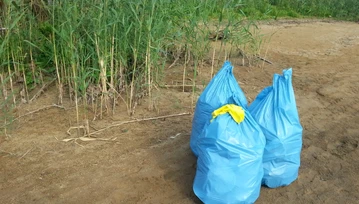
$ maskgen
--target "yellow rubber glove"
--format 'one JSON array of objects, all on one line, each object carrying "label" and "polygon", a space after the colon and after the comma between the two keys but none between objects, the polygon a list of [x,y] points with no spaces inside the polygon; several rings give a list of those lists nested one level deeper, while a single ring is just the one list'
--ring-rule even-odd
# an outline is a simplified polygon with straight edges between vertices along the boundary
[{"label": "yellow rubber glove", "polygon": [[218,116],[224,114],[229,113],[233,119],[234,120],[239,124],[240,123],[244,120],[245,116],[245,112],[242,107],[238,106],[234,104],[228,104],[219,108],[212,113],[212,117],[211,122]]}]

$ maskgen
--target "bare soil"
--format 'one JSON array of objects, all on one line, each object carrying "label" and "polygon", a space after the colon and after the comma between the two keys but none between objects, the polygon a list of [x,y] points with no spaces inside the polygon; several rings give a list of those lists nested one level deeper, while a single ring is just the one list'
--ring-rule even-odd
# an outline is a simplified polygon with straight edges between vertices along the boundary
[{"label": "bare soil", "polygon": [[[0,203],[165,203],[184,204],[201,203],[192,192],[192,184],[195,174],[196,160],[189,148],[192,115],[187,115],[155,120],[139,121],[107,129],[96,136],[100,138],[115,139],[110,141],[75,141],[64,142],[63,139],[77,137],[74,130],[71,137],[66,132],[68,128],[75,125],[76,117],[74,107],[65,98],[64,109],[53,107],[25,116],[13,123],[7,135],[0,136]],[[261,56],[271,61],[272,65],[261,61],[255,66],[242,66],[242,56],[233,55],[231,60],[235,68],[235,75],[250,102],[263,88],[271,84],[273,73],[280,73],[285,68],[292,67],[294,73],[293,80],[299,113],[304,130],[303,135],[303,145],[299,178],[289,186],[276,189],[262,188],[257,204],[274,203],[359,203],[359,63],[359,27],[358,23],[309,20],[281,21],[261,23],[261,31],[270,41],[263,45]],[[193,111],[191,107],[204,87],[200,85],[193,99],[190,88],[183,93],[181,88],[161,88],[153,95],[157,110],[148,112],[146,98],[137,107],[134,116],[128,117],[124,103],[120,103],[114,115],[102,120],[90,121],[90,132],[118,122]],[[51,87],[31,104],[23,104],[17,108],[15,115],[19,116],[56,102],[56,87]],[[183,67],[175,66],[166,71],[168,85],[182,80]],[[210,79],[211,66],[209,62],[200,69],[199,80],[200,84],[206,84]],[[221,67],[217,65],[215,72]],[[193,76],[189,72],[188,79]],[[185,80],[190,83],[190,79]]]}]

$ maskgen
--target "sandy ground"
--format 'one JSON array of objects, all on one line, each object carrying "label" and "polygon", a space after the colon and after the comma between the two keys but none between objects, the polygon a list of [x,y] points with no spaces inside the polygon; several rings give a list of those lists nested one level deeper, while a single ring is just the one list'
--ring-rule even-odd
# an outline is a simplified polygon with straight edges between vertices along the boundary
[{"label": "sandy ground", "polygon": [[[189,148],[192,115],[188,115],[156,120],[135,122],[109,129],[96,136],[103,138],[117,138],[113,141],[65,142],[60,140],[72,137],[66,134],[66,130],[74,124],[75,118],[74,109],[66,102],[66,110],[54,107],[23,117],[12,125],[11,137],[0,136],[0,203],[165,203],[184,204],[201,203],[192,192],[192,184],[195,172],[196,160]],[[293,67],[294,72],[293,81],[301,122],[304,128],[303,139],[302,161],[298,180],[286,187],[275,189],[262,188],[257,204],[272,203],[359,203],[359,113],[359,24],[346,22],[287,21],[282,22],[262,23],[261,28],[267,38],[271,35],[271,41],[263,46],[263,54],[274,64],[260,62],[261,66],[248,67],[241,65],[241,58],[232,58],[237,78],[250,101],[266,86],[270,85],[273,73],[280,73],[283,68]],[[146,101],[137,107],[135,115],[131,118],[127,115],[123,104],[119,105],[115,115],[104,120],[90,121],[91,131],[122,121],[187,112],[192,112],[192,93],[173,88],[159,90],[154,96],[158,110],[150,112],[146,110]],[[54,86],[33,103],[20,106],[16,114],[20,115],[56,102],[56,91]],[[182,80],[182,68],[176,66],[167,70],[168,80]],[[211,65],[201,68],[200,80],[207,84]]]}]

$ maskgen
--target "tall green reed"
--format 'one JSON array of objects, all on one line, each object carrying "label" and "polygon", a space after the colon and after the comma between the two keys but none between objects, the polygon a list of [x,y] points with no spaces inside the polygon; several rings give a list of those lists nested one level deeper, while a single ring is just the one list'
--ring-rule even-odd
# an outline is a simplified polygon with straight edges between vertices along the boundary
[{"label": "tall green reed", "polygon": [[[211,46],[209,35],[221,29],[235,37],[226,39],[222,42],[224,47],[226,43],[236,46],[241,46],[247,43],[253,43],[253,39],[240,11],[240,1],[222,1],[208,0],[204,1],[182,0],[174,2],[170,0],[136,0],[132,1],[110,0],[81,0],[77,1],[63,0],[54,0],[50,2],[42,0],[15,1],[5,0],[5,15],[1,16],[2,26],[7,29],[5,35],[1,35],[0,46],[1,72],[2,76],[10,76],[9,84],[11,80],[24,82],[19,89],[23,102],[29,102],[34,89],[50,80],[55,79],[58,90],[58,103],[62,104],[65,97],[75,102],[78,123],[89,117],[89,112],[93,113],[93,119],[100,118],[104,115],[113,114],[118,104],[125,104],[129,114],[133,113],[141,98],[145,96],[149,99],[148,108],[153,110],[154,104],[152,92],[155,85],[161,83],[164,69],[173,62],[177,55],[184,55],[185,60],[177,63],[184,63],[184,77],[189,67],[193,68],[193,88],[196,82],[197,70],[206,58]],[[242,34],[232,34],[238,32]]]}]

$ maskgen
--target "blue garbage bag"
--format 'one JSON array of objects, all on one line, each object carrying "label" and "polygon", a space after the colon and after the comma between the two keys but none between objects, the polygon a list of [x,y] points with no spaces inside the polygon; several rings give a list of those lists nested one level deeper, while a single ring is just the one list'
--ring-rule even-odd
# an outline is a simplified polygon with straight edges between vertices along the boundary
[{"label": "blue garbage bag", "polygon": [[194,192],[198,198],[207,204],[241,204],[254,203],[259,196],[260,192],[261,184],[263,173],[262,158],[265,145],[265,138],[260,127],[251,116],[247,110],[242,109],[244,116],[244,120],[239,123],[233,119],[236,117],[230,113],[223,113],[219,115],[210,122],[205,125],[202,135],[198,140],[196,144],[198,148],[198,153],[197,168],[193,186]]},{"label": "blue garbage bag", "polygon": [[[230,62],[227,61],[210,82],[200,96],[197,102],[192,123],[192,130],[190,140],[190,146],[194,154],[198,156],[196,148],[196,143],[207,121],[211,118],[211,114],[215,109],[219,108],[225,104],[234,103],[243,107],[247,108],[247,101],[243,92],[239,86],[233,74],[233,68]],[[236,97],[239,102],[235,103],[234,98]]]},{"label": "blue garbage bag", "polygon": [[264,151],[263,162],[264,173],[263,184],[271,188],[274,188],[288,185],[297,179],[300,165],[300,156],[302,145],[302,127],[299,120],[294,91],[292,85],[292,68],[283,71],[283,75],[274,74],[273,85],[266,88],[259,94],[249,107],[249,111],[260,126],[266,138],[266,146]]}]

